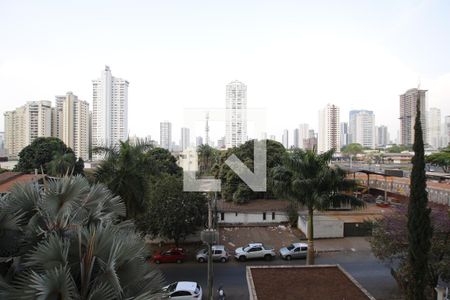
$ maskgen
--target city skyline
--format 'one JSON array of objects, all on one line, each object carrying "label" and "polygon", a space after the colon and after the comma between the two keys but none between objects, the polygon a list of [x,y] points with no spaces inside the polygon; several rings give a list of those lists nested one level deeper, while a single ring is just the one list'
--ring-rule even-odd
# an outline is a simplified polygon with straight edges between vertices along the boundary
[{"label": "city skyline", "polygon": [[[409,88],[419,86],[428,90],[429,107],[438,107],[443,117],[450,114],[450,62],[446,59],[450,49],[449,20],[444,17],[450,5],[447,1],[400,1],[395,4],[385,1],[367,4],[355,1],[344,4],[327,3],[331,10],[324,10],[322,5],[303,2],[284,1],[276,3],[242,2],[238,13],[228,4],[205,5],[202,1],[172,5],[152,2],[122,6],[114,3],[107,5],[80,1],[75,4],[46,3],[22,5],[14,2],[0,4],[0,30],[5,41],[0,51],[0,83],[2,87],[1,112],[10,111],[28,101],[49,100],[67,91],[72,91],[93,106],[91,80],[97,76],[99,68],[106,64],[132,83],[129,96],[129,134],[141,136],[159,136],[158,125],[162,119],[172,120],[174,128],[182,128],[183,107],[223,108],[224,85],[237,78],[249,87],[248,98],[249,107],[264,108],[272,113],[267,118],[268,134],[280,136],[284,128],[294,129],[299,123],[306,123],[317,129],[316,111],[328,103],[334,103],[340,107],[342,116],[346,116],[351,109],[360,108],[373,111],[377,116],[377,124],[387,125],[393,138],[399,128],[398,115],[381,113],[397,105],[398,96]],[[19,19],[25,26],[14,28],[9,26]],[[211,140],[215,141],[223,135],[211,132]],[[417,40],[427,47],[410,47]],[[179,140],[180,130],[174,131],[174,139]],[[123,22],[115,23],[115,16],[120,16]],[[0,115],[0,131],[5,122]],[[32,25],[35,31],[26,30]],[[229,17],[234,20],[230,26]]]}]

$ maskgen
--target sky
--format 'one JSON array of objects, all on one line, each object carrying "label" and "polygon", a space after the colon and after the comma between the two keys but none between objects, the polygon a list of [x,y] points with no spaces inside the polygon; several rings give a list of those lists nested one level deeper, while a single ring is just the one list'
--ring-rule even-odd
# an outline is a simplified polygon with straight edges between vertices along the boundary
[{"label": "sky", "polygon": [[[105,65],[110,66],[113,76],[129,80],[129,135],[148,136],[159,141],[159,122],[166,120],[173,122],[173,139],[178,143],[187,110],[194,109],[204,110],[225,108],[225,85],[234,80],[240,80],[248,86],[248,107],[266,111],[266,132],[280,138],[284,128],[291,132],[301,123],[308,123],[316,130],[318,126],[318,110],[330,102],[341,107],[341,121],[347,121],[349,109],[374,110],[376,125],[387,125],[392,138],[396,136],[399,125],[399,95],[416,86],[429,90],[427,106],[441,108],[442,118],[450,113],[450,0],[423,1],[363,1],[264,1],[195,1],[168,0],[164,1],[10,1],[0,0],[0,131],[4,128],[3,112],[12,110],[32,100],[54,100],[55,96],[71,91],[92,104],[92,80],[98,78]],[[212,122],[211,134],[214,141],[224,135],[224,124]],[[191,132],[191,139],[204,132]]]}]

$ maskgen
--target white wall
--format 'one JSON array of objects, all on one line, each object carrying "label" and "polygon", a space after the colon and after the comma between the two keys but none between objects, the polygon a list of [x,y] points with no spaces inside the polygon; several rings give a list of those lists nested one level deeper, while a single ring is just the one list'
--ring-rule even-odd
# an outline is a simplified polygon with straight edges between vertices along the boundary
[{"label": "white wall", "polygon": [[[327,216],[314,216],[314,238],[339,238],[344,236],[344,222],[335,218]],[[307,236],[307,215],[301,215],[298,219],[298,228]]]},{"label": "white wall", "polygon": [[245,224],[268,223],[273,223],[288,222],[288,217],[286,212],[275,211],[275,219],[272,219],[272,211],[266,211],[266,220],[263,220],[263,212],[224,212],[224,220],[221,220],[221,212],[218,213],[218,222],[222,224],[238,224],[236,223]]}]

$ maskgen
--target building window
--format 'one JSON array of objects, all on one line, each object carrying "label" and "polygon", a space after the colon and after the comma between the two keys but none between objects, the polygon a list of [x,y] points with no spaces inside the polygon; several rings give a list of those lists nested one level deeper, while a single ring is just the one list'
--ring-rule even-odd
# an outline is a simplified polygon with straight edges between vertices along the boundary
[{"label": "building window", "polygon": [[266,220],[266,212],[263,212],[263,220]]},{"label": "building window", "polygon": [[275,220],[275,212],[272,212],[272,220]]},{"label": "building window", "polygon": [[224,222],[224,212],[221,212],[221,218],[220,216],[222,222],[223,220]]}]

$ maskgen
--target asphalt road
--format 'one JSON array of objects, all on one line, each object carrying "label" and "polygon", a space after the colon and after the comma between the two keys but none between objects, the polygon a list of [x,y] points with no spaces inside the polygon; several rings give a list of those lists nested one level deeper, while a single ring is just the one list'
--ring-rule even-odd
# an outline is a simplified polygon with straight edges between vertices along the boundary
[{"label": "asphalt road", "polygon": [[[401,299],[399,290],[395,281],[390,274],[389,268],[381,263],[368,251],[349,252],[321,253],[316,259],[316,264],[339,264],[348,272],[365,288],[377,299]],[[236,299],[248,299],[248,291],[246,279],[246,271],[245,267],[248,265],[260,265],[305,264],[305,260],[293,260],[289,262],[277,258],[271,262],[261,261],[249,261],[244,263],[235,261],[232,257],[228,263],[214,263],[214,289],[215,293],[218,286],[222,284],[227,296],[227,300]],[[181,264],[162,264],[157,266],[163,273],[168,283],[185,280],[198,282],[202,286],[205,296],[206,292],[207,263],[200,264],[194,261],[189,261]]]}]

